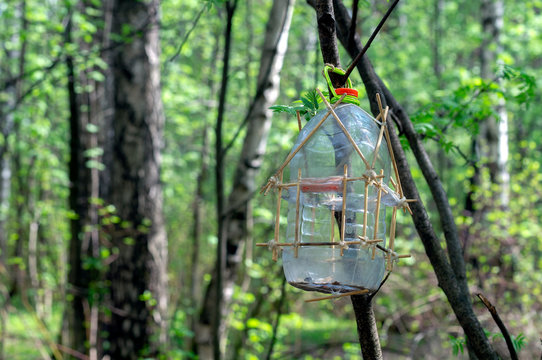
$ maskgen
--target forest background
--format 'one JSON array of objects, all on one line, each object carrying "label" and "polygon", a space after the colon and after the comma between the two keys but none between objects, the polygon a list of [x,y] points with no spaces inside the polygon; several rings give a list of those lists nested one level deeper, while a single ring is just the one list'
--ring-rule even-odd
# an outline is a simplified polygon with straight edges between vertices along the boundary
[{"label": "forest background", "polygon": [[[295,116],[268,110],[275,104],[311,107],[307,91],[326,88],[315,9],[303,1],[263,0],[133,2],[126,0],[63,1],[7,0],[0,3],[0,151],[1,160],[0,207],[0,359],[67,358],[96,359],[105,354],[115,358],[209,358],[213,352],[232,359],[275,359],[361,358],[355,320],[349,299],[304,304],[312,295],[285,285],[281,267],[267,250],[253,245],[273,238],[275,197],[258,195],[258,191],[287,155],[299,131]],[[474,294],[481,293],[494,302],[523,359],[540,358],[542,313],[542,170],[539,76],[542,58],[542,1],[496,1],[402,0],[367,53],[377,73],[411,119],[445,189],[458,231],[474,310],[499,354],[509,356],[500,332],[489,313]],[[464,334],[439,284],[409,215],[399,217],[397,251],[414,255],[401,261],[373,301],[384,358],[455,358],[468,356]],[[437,234],[443,236],[438,210],[404,133],[399,131],[412,173]],[[356,30],[363,44],[391,4],[385,1],[359,1]],[[365,109],[370,107],[360,74],[356,70],[350,75]],[[352,60],[347,51],[339,46],[344,68]],[[216,304],[220,304],[221,324],[216,323]],[[343,1],[351,15],[354,2]],[[217,281],[223,295],[216,298]]]}]

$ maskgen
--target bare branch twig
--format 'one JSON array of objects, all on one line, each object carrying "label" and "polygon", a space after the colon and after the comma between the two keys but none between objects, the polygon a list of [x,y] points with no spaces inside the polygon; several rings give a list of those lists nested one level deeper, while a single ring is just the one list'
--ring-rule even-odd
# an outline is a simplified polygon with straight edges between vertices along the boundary
[{"label": "bare branch twig", "polygon": [[499,328],[506,342],[512,360],[518,360],[518,356],[515,349],[510,335],[506,327],[498,314],[496,309],[486,297],[483,294],[479,293],[477,295],[480,300],[481,300],[488,310],[492,316],[495,322]]}]

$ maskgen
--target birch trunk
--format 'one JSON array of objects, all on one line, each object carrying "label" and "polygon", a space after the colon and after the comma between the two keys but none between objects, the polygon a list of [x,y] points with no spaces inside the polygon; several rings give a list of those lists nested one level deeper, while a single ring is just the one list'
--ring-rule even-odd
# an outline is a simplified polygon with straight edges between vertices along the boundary
[{"label": "birch trunk", "polygon": [[[508,119],[504,99],[499,99],[495,108],[498,118],[492,117],[482,120],[480,124],[480,134],[477,140],[482,161],[489,169],[492,183],[501,185],[499,198],[502,206],[507,207],[509,200],[509,174],[507,170],[508,152]],[[503,24],[504,4],[502,0],[483,0],[481,3],[481,19],[483,40],[480,49],[480,76],[488,82],[495,77],[494,69],[498,62],[496,57],[502,52],[501,33]],[[500,84],[500,80],[496,81]]]},{"label": "birch trunk", "polygon": [[[286,50],[294,0],[276,0],[273,4],[267,26],[260,64],[256,94],[253,99],[246,117],[248,124],[240,157],[235,173],[233,189],[229,197],[223,214],[226,232],[226,257],[224,279],[222,290],[223,295],[222,318],[225,316],[233,293],[233,288],[239,264],[241,260],[242,247],[247,237],[247,227],[249,202],[256,188],[255,183],[255,177],[259,172],[266,149],[267,140],[271,124],[272,111],[268,109],[277,99],[279,92],[280,75]],[[214,277],[206,291],[207,295],[203,305],[196,334],[197,350],[201,358],[210,358],[212,353],[211,342],[211,316],[214,302],[217,295],[214,290],[216,280]],[[216,268],[214,273],[216,278]]]}]

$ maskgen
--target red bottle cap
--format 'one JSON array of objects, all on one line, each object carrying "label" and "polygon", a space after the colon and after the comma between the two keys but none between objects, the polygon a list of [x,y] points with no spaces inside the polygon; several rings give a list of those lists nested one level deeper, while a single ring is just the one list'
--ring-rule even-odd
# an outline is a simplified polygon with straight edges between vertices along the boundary
[{"label": "red bottle cap", "polygon": [[336,94],[339,95],[345,94],[350,95],[357,97],[358,97],[358,91],[354,89],[350,88],[338,88],[336,89],[335,90]]}]

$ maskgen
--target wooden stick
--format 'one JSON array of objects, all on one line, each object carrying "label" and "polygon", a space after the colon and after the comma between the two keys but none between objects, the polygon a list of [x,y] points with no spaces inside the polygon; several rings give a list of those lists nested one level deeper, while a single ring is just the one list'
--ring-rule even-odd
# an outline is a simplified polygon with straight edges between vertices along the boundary
[{"label": "wooden stick", "polygon": [[324,300],[335,299],[347,296],[357,295],[364,294],[369,292],[369,290],[365,289],[361,290],[358,290],[340,294],[336,295],[329,296],[305,300],[305,302],[314,302]]},{"label": "wooden stick", "polygon": [[398,191],[397,184],[393,179],[393,177],[390,177],[390,180],[396,191],[397,189]]},{"label": "wooden stick", "polygon": [[[398,192],[401,198],[402,197],[403,197],[402,187],[401,186],[399,174],[393,150],[391,144],[390,136],[386,124],[386,126],[383,126],[389,153],[391,158],[394,171],[397,180]],[[379,109],[379,110],[382,114],[382,105],[380,95],[377,92],[376,97]],[[386,119],[387,117],[387,111],[386,113]],[[383,124],[385,121],[384,119]]]},{"label": "wooden stick", "polygon": [[[346,181],[365,181],[367,178],[363,176],[361,177],[351,177]],[[378,175],[374,177],[377,179],[383,178],[386,176],[382,175]]]},{"label": "wooden stick", "polygon": [[397,209],[396,205],[393,209],[391,222],[390,229],[390,236],[389,247],[393,252],[394,248],[394,243],[396,228],[396,221]]},{"label": "wooden stick", "polygon": [[362,240],[358,242],[361,244],[362,243],[372,244],[377,243],[384,241],[381,239],[366,239],[360,236],[357,237],[361,239]]},{"label": "wooden stick", "polygon": [[300,211],[300,192],[301,174],[301,170],[299,167],[298,172],[298,183],[297,187],[296,208],[296,219],[295,230],[294,251],[294,257],[297,258],[298,256],[299,241]]},{"label": "wooden stick", "polygon": [[[300,242],[297,246],[301,247],[318,246],[332,246],[330,247],[338,246],[342,244],[341,242],[334,241],[332,242]],[[350,245],[358,245],[366,243],[370,244],[382,242],[384,240],[378,239],[377,240],[357,241],[347,241],[343,244]],[[285,246],[295,246],[295,243],[278,243],[274,245],[281,247]],[[257,243],[256,246],[260,247],[264,247],[269,246],[269,243]]]},{"label": "wooden stick", "polygon": [[[379,115],[382,115],[384,113],[380,95],[379,93],[376,93],[376,99],[379,110]],[[386,119],[385,117],[382,121],[384,122]]]},{"label": "wooden stick", "polygon": [[391,142],[389,132],[386,125],[385,130],[385,134],[389,152],[391,158],[394,171],[397,183],[398,191],[400,197],[403,197],[403,193],[399,175],[399,173],[394,154],[393,149],[391,145]]},{"label": "wooden stick", "polygon": [[373,153],[373,159],[372,163],[371,168],[374,168],[383,136],[385,130],[388,111],[390,107],[386,106],[385,110],[382,109],[382,105],[380,97],[380,96],[377,92],[376,97],[380,114],[378,115],[382,115],[381,125],[379,135],[375,149]]},{"label": "wooden stick", "polygon": [[301,123],[301,119],[299,110],[297,110],[296,113],[297,118],[298,126],[299,131],[301,131],[302,127]]},{"label": "wooden stick", "polygon": [[327,100],[323,95],[319,89],[316,89],[326,106],[332,114],[341,129],[356,151],[368,169],[370,166],[363,154],[355,142],[346,128],[342,122],[333,110],[333,109]]},{"label": "wooden stick", "polygon": [[[346,204],[347,198],[346,200],[347,186],[347,164],[345,164],[344,167],[343,194],[342,204],[341,225],[341,243],[344,243],[345,239],[345,233],[346,211]],[[344,253],[344,248],[345,247],[341,246],[340,253],[341,257]]]},{"label": "wooden stick", "polygon": [[311,233],[311,241],[314,241],[315,224],[316,222],[315,216],[316,208],[314,207],[312,207],[312,216]]},{"label": "wooden stick", "polygon": [[330,239],[333,244],[331,247],[333,249],[332,252],[332,273],[335,273],[336,269],[336,263],[334,238],[334,234],[335,228],[334,229],[335,215],[335,207],[333,204],[331,207],[332,211],[331,212],[331,234]]},{"label": "wooden stick", "polygon": [[[378,238],[377,237],[378,229],[379,215],[381,199],[382,189],[381,191],[381,186],[379,186],[378,189],[377,197],[376,210],[375,216],[374,235],[374,239]],[[375,248],[373,248],[372,258],[374,261],[375,255]],[[382,184],[382,179],[380,179],[380,185],[383,185]],[[381,173],[382,175],[383,171],[381,168]]]},{"label": "wooden stick", "polygon": [[367,221],[368,201],[368,190],[369,184],[366,180],[365,186],[364,199],[364,211],[363,230],[363,237],[366,238],[367,232]]},{"label": "wooden stick", "polygon": [[[375,149],[373,153],[372,169],[373,168],[374,168],[379,151],[385,129],[384,129],[386,122],[386,120],[384,120],[380,129],[379,135]],[[384,111],[384,119],[386,119],[388,113],[389,107],[385,107],[387,108]]]},{"label": "wooden stick", "polygon": [[[294,243],[276,243],[275,246],[280,246],[278,247],[285,246],[294,246]],[[269,246],[269,242],[267,243],[256,243],[256,246],[261,247]]]},{"label": "wooden stick", "polygon": [[[275,228],[274,241],[276,245],[279,241],[279,237],[280,217],[281,199],[282,189],[280,186],[278,190],[277,204],[276,215],[275,224]],[[272,252],[272,258],[275,262],[276,261],[278,260],[278,251],[276,247],[273,247]],[[281,172],[279,176],[279,182],[282,182],[283,178],[283,172]]]},{"label": "wooden stick", "polygon": [[[292,159],[300,150],[305,144],[314,134],[331,114],[333,113],[333,111],[329,111],[316,126],[299,145],[294,151],[292,151],[282,165],[280,166],[275,175],[276,176],[289,164]],[[335,109],[342,101],[346,95],[347,94],[343,94],[339,100],[333,105],[333,109]],[[319,91],[318,88],[317,91]]]}]

